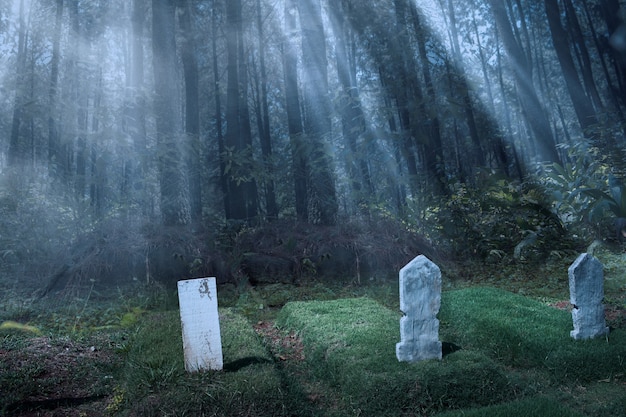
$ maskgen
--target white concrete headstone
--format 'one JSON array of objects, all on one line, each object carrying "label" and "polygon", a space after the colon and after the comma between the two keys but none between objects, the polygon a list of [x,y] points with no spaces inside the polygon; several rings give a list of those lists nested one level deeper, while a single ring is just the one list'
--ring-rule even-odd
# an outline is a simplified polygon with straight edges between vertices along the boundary
[{"label": "white concrete headstone", "polygon": [[606,335],[610,331],[606,325],[603,301],[604,295],[603,284],[604,280],[603,273],[603,267],[600,261],[596,258],[586,253],[582,253],[568,269],[569,284],[570,290],[570,302],[573,306],[572,315],[574,330],[570,332],[571,337],[577,340],[582,339],[588,339]]},{"label": "white concrete headstone", "polygon": [[401,341],[396,344],[396,355],[399,361],[414,362],[429,359],[442,359],[442,345],[439,339],[439,320],[435,317],[439,311],[441,302],[441,273],[439,267],[421,254],[400,270],[399,278],[400,284],[400,308],[404,315],[400,320],[400,327]]},{"label": "white concrete headstone", "polygon": [[185,363],[185,369],[190,372],[212,369],[220,371],[223,367],[223,360],[217,299],[216,278],[200,278],[178,281],[178,291]]}]

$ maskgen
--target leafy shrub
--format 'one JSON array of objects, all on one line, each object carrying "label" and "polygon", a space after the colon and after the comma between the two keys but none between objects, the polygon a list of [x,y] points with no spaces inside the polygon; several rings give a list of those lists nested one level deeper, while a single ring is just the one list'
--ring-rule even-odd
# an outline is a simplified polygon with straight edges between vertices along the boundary
[{"label": "leafy shrub", "polygon": [[441,236],[441,240],[450,247],[452,252],[460,256],[477,256],[490,262],[513,257],[518,260],[528,259],[533,260],[540,259],[552,251],[567,251],[575,244],[567,238],[566,231],[561,221],[550,208],[550,204],[541,188],[533,182],[518,183],[491,175],[481,183],[480,189],[459,183],[454,186],[454,193],[432,209],[425,220],[433,219],[437,226],[437,233]]},{"label": "leafy shrub", "polygon": [[562,165],[555,163],[546,168],[542,183],[552,199],[552,206],[563,222],[575,232],[580,234],[587,240],[600,238],[621,239],[626,236],[621,236],[626,226],[626,184],[621,180],[612,174],[610,166],[605,163],[599,162],[598,150],[592,147],[585,141],[568,150],[570,161]]}]

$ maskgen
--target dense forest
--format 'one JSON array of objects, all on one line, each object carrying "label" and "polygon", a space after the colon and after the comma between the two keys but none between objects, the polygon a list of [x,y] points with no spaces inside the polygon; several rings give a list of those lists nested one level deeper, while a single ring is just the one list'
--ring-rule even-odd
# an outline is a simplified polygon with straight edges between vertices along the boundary
[{"label": "dense forest", "polygon": [[216,275],[220,281],[294,280],[306,277],[337,276],[357,280],[397,274],[397,268],[420,252],[436,260],[469,258],[492,263],[539,261],[577,251],[596,240],[618,243],[626,236],[626,24],[626,9],[619,0],[110,0],[17,0],[0,2],[0,275],[38,282],[43,293],[101,282],[170,281],[189,276]]}]

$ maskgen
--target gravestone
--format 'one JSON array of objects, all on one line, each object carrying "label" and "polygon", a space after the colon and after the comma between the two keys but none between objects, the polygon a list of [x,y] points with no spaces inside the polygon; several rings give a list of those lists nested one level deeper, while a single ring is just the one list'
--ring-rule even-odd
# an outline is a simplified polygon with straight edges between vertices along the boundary
[{"label": "gravestone", "polygon": [[221,370],[223,366],[223,361],[217,301],[216,278],[201,278],[178,281],[178,291],[182,329],[185,369],[189,372],[205,370]]},{"label": "gravestone", "polygon": [[570,294],[570,302],[573,306],[572,315],[574,330],[570,332],[571,337],[576,340],[593,338],[603,336],[608,334],[609,330],[605,322],[604,307],[602,303],[604,295],[603,288],[603,267],[598,259],[586,253],[582,253],[569,268],[568,271]]},{"label": "gravestone", "polygon": [[400,331],[401,341],[396,344],[396,356],[399,361],[414,362],[430,359],[442,359],[442,345],[439,339],[439,321],[436,316],[440,309],[441,297],[441,273],[439,267],[421,254],[400,270],[399,276],[400,286],[400,308],[404,315],[400,320]]}]

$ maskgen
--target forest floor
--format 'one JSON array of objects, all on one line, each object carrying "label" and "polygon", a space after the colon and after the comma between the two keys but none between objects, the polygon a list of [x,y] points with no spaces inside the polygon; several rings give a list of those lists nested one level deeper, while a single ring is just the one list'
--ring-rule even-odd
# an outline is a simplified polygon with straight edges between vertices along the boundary
[{"label": "forest floor", "polygon": [[[324,302],[365,298],[376,301],[373,312],[363,310],[362,317],[388,316],[395,324],[399,309],[397,282],[370,282],[360,285],[311,283],[306,285],[228,286],[218,289],[225,365],[224,373],[208,372],[190,375],[183,372],[177,301],[171,291],[136,286],[107,293],[93,289],[87,294],[34,301],[12,283],[0,283],[0,415],[21,417],[56,416],[245,415],[251,416],[334,415],[381,415],[379,407],[386,407],[391,415],[418,416],[447,415],[532,415],[626,415],[626,346],[585,345],[590,350],[582,352],[580,345],[565,349],[559,358],[559,347],[528,345],[496,315],[514,314],[508,304],[529,302],[527,309],[566,322],[570,311],[566,266],[574,259],[566,259],[541,266],[468,264],[445,269],[441,319],[442,336],[463,345],[462,353],[445,356],[441,366],[429,365],[397,370],[392,351],[388,370],[351,375],[352,369],[371,366],[353,358],[359,343],[350,344],[334,334],[315,340],[315,325],[323,326],[323,316],[308,324],[306,318],[286,317],[283,308],[289,301]],[[605,308],[613,344],[626,340],[626,254],[607,251],[597,255],[605,266]],[[595,363],[591,355],[603,355],[608,363],[613,354],[617,360],[605,369],[595,364],[588,377],[570,369],[566,376],[552,366],[570,366],[578,360]],[[480,306],[475,317],[462,306],[470,290],[495,288],[502,292],[479,294],[495,306],[492,313]],[[382,394],[374,392],[395,386],[412,399],[412,405],[402,404],[395,391],[387,393],[389,404],[373,404]],[[494,322],[493,334],[471,334],[472,320],[485,327]],[[540,329],[532,317],[519,326]],[[539,360],[527,353],[533,351],[550,353]],[[467,322],[455,326],[455,319],[467,315]],[[544,335],[547,344],[561,336]],[[355,363],[346,371],[340,367],[354,359]],[[384,387],[370,385],[380,377]],[[567,333],[561,343],[571,345]],[[483,377],[480,388],[474,384]]]}]

